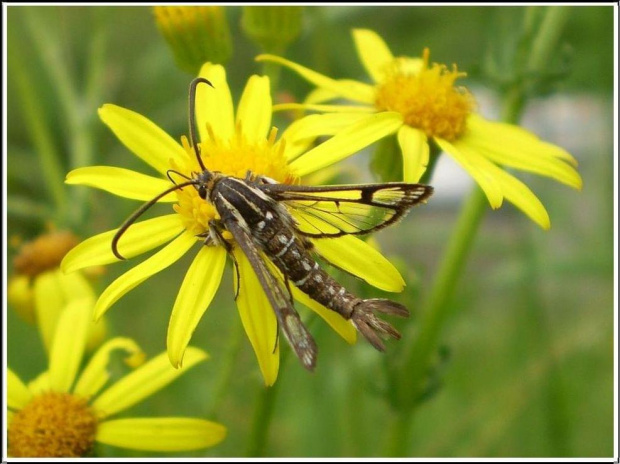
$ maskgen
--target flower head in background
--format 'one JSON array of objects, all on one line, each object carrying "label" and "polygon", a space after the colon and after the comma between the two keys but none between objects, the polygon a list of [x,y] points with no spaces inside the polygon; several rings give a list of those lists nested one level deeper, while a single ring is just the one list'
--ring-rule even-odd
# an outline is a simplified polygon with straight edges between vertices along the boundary
[{"label": "flower head in background", "polygon": [[[79,373],[88,331],[92,324],[92,302],[88,299],[71,301],[62,311],[52,340],[48,369],[27,385],[9,368],[7,372],[8,428],[8,455],[15,457],[79,457],[91,455],[95,442],[131,449],[166,452],[185,451],[214,446],[225,438],[226,430],[222,425],[202,419],[179,417],[110,419],[115,415],[136,404],[163,388],[196,364],[208,358],[205,352],[192,347],[187,349],[185,367],[181,370],[171,368],[165,353],[143,364],[144,355],[133,340],[126,338],[114,338],[103,344]],[[108,366],[112,353],[119,350],[129,353],[126,362],[132,366],[142,365],[112,385],[104,388],[110,377]]]},{"label": "flower head in background", "polygon": [[[94,302],[96,298],[95,294],[86,276],[82,272],[66,275],[60,269],[60,263],[69,250],[79,243],[79,238],[69,231],[52,231],[42,234],[34,240],[23,244],[14,260],[14,273],[9,279],[7,291],[8,304],[26,321],[37,325],[45,348],[48,352],[61,310],[71,301],[87,298]],[[92,325],[88,337],[88,348],[92,349],[100,343],[106,335],[105,320],[101,320],[98,324]]]},{"label": "flower head in background", "polygon": [[169,45],[174,55],[175,61],[180,68],[192,74],[197,73],[204,62],[209,61],[214,63],[223,64],[229,60],[232,54],[232,41],[225,8],[221,6],[155,6],[153,10],[157,26]]},{"label": "flower head in background", "polygon": [[[368,145],[392,130],[390,126],[366,132],[357,126],[306,152],[307,146],[321,130],[313,116],[297,121],[277,140],[277,130],[271,127],[272,104],[268,77],[253,76],[248,80],[235,113],[223,66],[206,63],[199,74],[214,85],[197,87],[196,118],[203,161],[207,169],[243,179],[248,171],[284,183],[300,182],[300,176],[314,172],[312,166],[305,166],[305,158],[345,157]],[[186,274],[173,308],[169,324],[167,346],[170,360],[174,366],[180,366],[190,338],[221,282],[227,254],[224,246],[204,246],[204,235],[215,216],[215,209],[201,198],[195,188],[185,188],[161,197],[160,203],[174,203],[173,213],[132,224],[118,243],[119,252],[128,259],[171,241],[164,248],[114,281],[103,293],[96,304],[95,313],[98,318],[122,296],[139,284],[176,261],[192,248],[199,250]],[[130,199],[147,201],[175,185],[166,175],[191,177],[191,172],[202,172],[193,150],[185,137],[180,145],[155,124],[137,113],[112,105],[104,105],[100,110],[101,118],[128,148],[159,173],[157,177],[113,167],[84,167],[68,173],[67,183],[93,186]],[[255,352],[266,384],[271,386],[276,380],[279,366],[278,329],[274,312],[248,260],[235,244],[231,242],[238,266],[241,285],[236,303],[246,332]],[[361,240],[351,235],[333,239],[314,240],[314,245],[327,260],[385,291],[401,291],[405,285],[398,271],[378,252]],[[92,237],[79,245],[63,260],[63,269],[67,272],[88,266],[119,262],[110,249],[115,230]],[[338,314],[315,302],[293,287],[293,297],[315,311],[349,342],[355,341],[355,328]]]},{"label": "flower head in background", "polygon": [[[381,127],[370,116],[384,115],[391,118],[395,123],[392,133],[396,134],[402,152],[404,181],[417,182],[425,172],[429,159],[429,140],[433,142],[458,162],[472,177],[484,191],[492,208],[499,208],[505,199],[512,203],[543,228],[549,229],[550,222],[547,212],[540,201],[527,186],[502,167],[513,168],[549,177],[579,190],[583,181],[576,170],[577,162],[568,152],[556,146],[542,141],[529,132],[514,125],[488,121],[475,113],[475,102],[468,90],[454,84],[466,74],[439,64],[431,64],[428,48],[422,58],[394,57],[383,40],[371,30],[355,29],[353,35],[359,58],[374,83],[368,84],[352,80],[334,80],[283,58],[271,55],[260,55],[256,60],[280,63],[298,73],[318,88],[302,105],[279,105],[281,109],[299,107],[329,113],[333,124],[322,135],[333,135],[353,121],[357,123],[366,122],[365,130]],[[337,97],[353,101],[358,105],[321,104]],[[339,159],[314,160],[306,158],[307,164],[333,162]]]}]

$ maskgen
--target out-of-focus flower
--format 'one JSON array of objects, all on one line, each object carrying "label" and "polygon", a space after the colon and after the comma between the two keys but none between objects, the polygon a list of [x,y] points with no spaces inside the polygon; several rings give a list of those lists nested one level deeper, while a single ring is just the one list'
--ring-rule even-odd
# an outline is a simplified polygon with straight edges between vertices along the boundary
[{"label": "out-of-focus flower", "polygon": [[[303,104],[278,105],[276,109],[303,108],[332,114],[332,127],[326,127],[322,135],[333,135],[352,121],[367,122],[366,129],[379,126],[369,116],[381,114],[390,115],[396,122],[392,132],[396,134],[402,152],[404,181],[417,182],[424,173],[429,161],[429,145],[431,141],[453,158],[468,172],[484,191],[492,208],[499,208],[504,199],[510,201],[544,229],[551,227],[546,208],[529,188],[503,168],[513,168],[549,177],[577,189],[581,189],[582,181],[576,169],[577,161],[563,149],[540,140],[534,134],[514,125],[488,121],[475,113],[475,105],[473,97],[466,88],[455,86],[456,80],[464,76],[455,66],[450,70],[444,65],[430,63],[430,52],[426,49],[421,58],[394,57],[383,40],[371,30],[355,29],[353,35],[359,57],[373,82],[369,84],[352,80],[335,80],[278,56],[260,55],[257,60],[279,63],[295,71],[318,87]],[[336,157],[316,160],[306,156],[306,166],[327,165],[340,160]],[[351,100],[358,104],[322,104],[336,98]]]},{"label": "out-of-focus flower", "polygon": [[197,363],[207,359],[207,353],[192,347],[187,348],[184,369],[175,369],[170,366],[165,352],[142,365],[113,384],[104,388],[110,377],[108,366],[112,353],[119,350],[129,353],[126,362],[133,367],[144,361],[144,354],[133,340],[126,338],[114,338],[103,344],[79,373],[88,332],[92,324],[92,300],[86,299],[72,301],[62,311],[50,346],[49,368],[26,385],[11,369],[7,369],[8,431],[8,455],[15,457],[82,457],[91,455],[95,442],[132,449],[168,452],[192,450],[213,446],[223,440],[226,434],[225,427],[217,423],[195,418],[178,417],[110,419],[115,415],[152,395],[186,372]]},{"label": "out-of-focus flower", "polygon": [[[10,306],[28,322],[37,324],[45,347],[48,352],[61,310],[72,300],[87,298],[94,302],[96,296],[88,280],[82,272],[66,276],[60,269],[60,264],[66,253],[79,243],[79,239],[70,231],[53,231],[39,235],[35,240],[23,244],[14,260],[14,274],[8,279],[7,298]],[[92,349],[100,343],[106,335],[105,319],[91,327],[88,339],[88,348]]]}]

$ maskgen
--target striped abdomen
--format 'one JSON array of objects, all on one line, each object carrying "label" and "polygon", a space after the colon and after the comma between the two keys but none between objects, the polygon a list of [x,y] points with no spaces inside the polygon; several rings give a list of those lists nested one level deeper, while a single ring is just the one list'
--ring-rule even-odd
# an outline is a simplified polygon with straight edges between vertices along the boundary
[{"label": "striped abdomen", "polygon": [[349,319],[354,308],[361,300],[349,292],[322,269],[309,253],[304,243],[290,229],[282,228],[263,244],[266,253],[287,278],[298,288],[316,301]]}]

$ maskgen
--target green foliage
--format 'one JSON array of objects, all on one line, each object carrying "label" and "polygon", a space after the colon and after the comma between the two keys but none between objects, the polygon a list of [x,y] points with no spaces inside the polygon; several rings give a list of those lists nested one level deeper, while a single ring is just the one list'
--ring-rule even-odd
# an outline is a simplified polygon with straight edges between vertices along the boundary
[{"label": "green foliage", "polygon": [[[613,73],[613,7],[576,7],[553,57],[542,70],[520,75],[537,80],[534,94],[566,89],[589,100],[569,100],[579,115],[583,104],[591,119],[570,124],[587,124],[592,136],[573,148],[586,187],[580,193],[532,178],[533,190],[549,205],[554,228],[543,233],[508,206],[485,216],[448,308],[445,330],[431,352],[430,381],[402,446],[409,456],[525,456],[605,457],[613,454],[613,218],[610,203],[613,194],[611,108]],[[89,165],[113,165],[146,172],[142,163],[131,155],[97,119],[97,107],[111,102],[144,114],[178,139],[187,132],[187,75],[175,66],[166,44],[158,32],[150,7],[28,7],[8,6],[7,188],[8,237],[33,238],[47,221],[68,225],[86,237],[118,226],[137,205],[106,193],[62,185],[63,175],[72,168]],[[268,456],[384,456],[392,446],[392,427],[399,404],[393,372],[399,368],[410,342],[419,334],[421,302],[425,299],[460,206],[441,184],[430,204],[376,236],[385,254],[404,264],[408,289],[399,297],[416,316],[398,324],[404,339],[388,344],[387,353],[377,353],[363,340],[350,347],[319,320],[311,325],[320,350],[317,370],[313,375],[303,370],[292,356],[284,356],[270,425],[260,449]],[[529,23],[542,20],[537,15],[524,19],[521,7],[305,6],[304,31],[289,47],[287,57],[334,77],[365,79],[350,38],[351,27],[369,27],[380,33],[397,54],[418,55],[426,45],[432,48],[434,61],[452,63],[469,72],[468,85],[481,84],[483,74],[490,75],[501,91],[515,83],[505,79],[520,54],[525,61],[530,50],[521,45]],[[247,449],[257,403],[266,401],[263,383],[249,342],[240,333],[229,269],[214,301],[195,332],[192,343],[208,351],[212,359],[132,411],[132,415],[195,415],[225,423],[230,435],[219,447],[185,456],[241,456]],[[126,295],[109,312],[110,333],[135,338],[150,356],[165,350],[166,328],[174,299],[192,256],[187,257]],[[47,364],[37,331],[8,311],[8,365],[28,380]],[[234,46],[227,68],[232,94],[237,99],[248,76],[260,71],[253,58],[259,49],[241,33],[241,7],[226,7]],[[371,169],[382,180],[399,180],[402,162],[393,137],[383,140],[372,154]],[[291,72],[282,71],[278,89],[301,101],[310,87]],[[109,266],[98,291],[135,263]],[[100,447],[100,456],[146,456],[150,454]],[[556,127],[556,144],[581,127]],[[350,280],[361,294],[378,294]]]}]

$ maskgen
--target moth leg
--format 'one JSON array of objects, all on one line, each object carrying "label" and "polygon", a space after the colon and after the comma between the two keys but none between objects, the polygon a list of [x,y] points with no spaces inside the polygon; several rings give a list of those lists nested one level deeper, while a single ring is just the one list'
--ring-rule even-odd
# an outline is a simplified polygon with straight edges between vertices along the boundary
[{"label": "moth leg", "polygon": [[230,256],[234,265],[235,270],[236,274],[236,280],[237,284],[235,289],[235,293],[234,300],[236,301],[239,295],[240,288],[241,284],[239,266],[237,261],[233,253],[229,251],[229,256]]},{"label": "moth leg", "polygon": [[228,253],[232,253],[232,247],[230,244],[223,236],[220,225],[214,221],[209,221],[209,230],[195,236],[200,238],[204,238],[204,242],[203,242],[205,246],[221,246],[225,248]]}]

